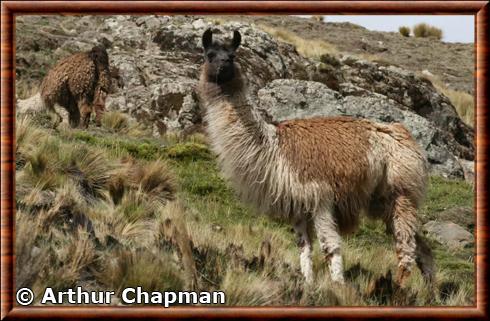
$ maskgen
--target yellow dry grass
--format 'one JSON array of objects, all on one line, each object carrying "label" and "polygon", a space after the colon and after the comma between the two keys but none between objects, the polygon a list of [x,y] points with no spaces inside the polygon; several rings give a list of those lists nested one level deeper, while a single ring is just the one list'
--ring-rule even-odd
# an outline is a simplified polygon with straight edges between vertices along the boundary
[{"label": "yellow dry grass", "polygon": [[446,84],[436,76],[431,76],[419,73],[419,76],[429,80],[433,84],[437,91],[447,97],[452,103],[461,119],[467,124],[472,127],[474,126],[475,116],[475,104],[474,97],[468,93],[461,91],[455,90],[448,88]]},{"label": "yellow dry grass", "polygon": [[318,58],[324,54],[333,54],[337,53],[337,49],[331,44],[327,42],[322,40],[312,39],[305,39],[301,37],[296,34],[285,29],[279,28],[275,28],[265,25],[259,25],[259,28],[268,33],[279,40],[293,45],[300,54],[306,57],[313,58]]}]

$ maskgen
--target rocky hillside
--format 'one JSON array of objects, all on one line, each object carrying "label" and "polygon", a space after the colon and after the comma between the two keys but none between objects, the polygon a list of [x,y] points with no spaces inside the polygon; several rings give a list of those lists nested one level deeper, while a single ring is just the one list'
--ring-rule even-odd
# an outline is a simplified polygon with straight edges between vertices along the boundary
[{"label": "rocky hillside", "polygon": [[[474,157],[473,130],[460,119],[450,100],[436,90],[430,81],[398,65],[361,58],[355,54],[338,53],[323,42],[304,42],[305,46],[316,51],[311,55],[303,54],[302,48],[279,40],[278,32],[242,21],[228,21],[219,17],[117,16],[21,16],[16,20],[16,91],[18,102],[16,161],[16,231],[17,285],[32,287],[37,295],[47,286],[64,289],[80,285],[87,289],[120,291],[127,286],[141,285],[148,290],[221,289],[227,294],[227,305],[252,305],[474,305],[474,193],[470,183]],[[195,91],[201,59],[200,39],[204,30],[210,27],[228,35],[237,27],[243,35],[243,46],[236,55],[252,88],[248,99],[271,123],[291,118],[321,115],[350,115],[385,122],[399,121],[405,125],[427,152],[432,171],[426,203],[420,210],[420,221],[433,249],[437,267],[436,292],[432,293],[416,271],[407,289],[401,290],[392,283],[392,272],[397,269],[393,241],[380,222],[364,221],[359,230],[345,240],[343,251],[346,286],[331,284],[321,253],[314,249],[314,266],[318,287],[304,288],[294,239],[289,225],[259,215],[238,201],[219,171],[202,131],[202,112]],[[36,92],[41,79],[56,61],[74,52],[90,49],[95,44],[103,44],[109,51],[114,82],[101,128],[90,126],[87,130],[73,129],[63,124],[56,130],[51,129],[46,113],[39,112],[39,96]]]},{"label": "rocky hillside", "polygon": [[58,59],[72,52],[89,49],[96,43],[103,43],[108,49],[114,70],[116,87],[107,104],[108,109],[126,112],[138,121],[152,127],[155,136],[170,131],[188,130],[201,123],[201,112],[194,89],[197,81],[201,59],[200,37],[205,29],[211,27],[228,34],[237,27],[244,36],[244,44],[238,54],[238,59],[251,84],[250,103],[268,112],[272,121],[317,115],[350,115],[385,122],[401,122],[408,128],[426,151],[434,173],[453,178],[472,178],[472,162],[475,155],[473,130],[460,119],[449,99],[436,91],[431,82],[395,65],[372,62],[350,55],[321,54],[316,60],[301,56],[292,45],[275,40],[271,35],[248,23],[230,22],[222,24],[193,17],[134,17],[120,16],[116,17],[69,17],[50,19],[43,17],[20,17],[16,28],[19,34],[29,34],[17,40],[17,75],[19,79],[39,80],[50,66]]},{"label": "rocky hillside", "polygon": [[[291,16],[241,16],[238,20],[289,30],[306,39],[321,39],[335,46],[338,51],[364,56],[371,57],[375,60],[383,61],[413,72],[421,72],[433,74],[441,79],[449,88],[470,93],[474,93],[474,44],[460,43],[447,43],[427,38],[402,37],[398,32],[384,32],[372,31],[360,26],[350,23],[334,23],[328,22],[328,16],[326,23],[321,23],[312,19],[307,19]],[[235,16],[224,16],[223,19],[236,20]]]}]

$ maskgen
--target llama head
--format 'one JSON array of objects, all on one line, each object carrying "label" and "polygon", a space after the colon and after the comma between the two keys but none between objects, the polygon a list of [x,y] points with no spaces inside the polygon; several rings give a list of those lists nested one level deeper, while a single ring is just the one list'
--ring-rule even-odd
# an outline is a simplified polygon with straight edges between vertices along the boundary
[{"label": "llama head", "polygon": [[204,32],[202,39],[202,43],[204,50],[204,56],[207,76],[209,81],[221,84],[232,80],[235,75],[235,66],[234,64],[235,52],[239,46],[241,41],[241,36],[238,30],[234,30],[232,41],[224,42],[213,41],[213,36],[212,31],[209,29]]},{"label": "llama head", "polygon": [[106,51],[105,47],[101,46],[94,46],[89,52],[89,56],[97,65],[107,67],[109,66],[109,60],[107,51]]}]

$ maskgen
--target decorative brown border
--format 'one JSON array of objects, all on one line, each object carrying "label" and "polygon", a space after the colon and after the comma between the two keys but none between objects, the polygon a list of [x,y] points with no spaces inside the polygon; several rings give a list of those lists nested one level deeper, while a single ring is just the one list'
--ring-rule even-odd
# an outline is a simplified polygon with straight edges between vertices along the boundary
[{"label": "decorative brown border", "polygon": [[[1,7],[1,213],[1,319],[81,319],[96,318],[111,319],[120,318],[131,319],[144,317],[152,319],[199,318],[230,318],[241,317],[262,319],[283,318],[315,318],[338,317],[345,319],[364,318],[387,318],[391,317],[414,318],[434,317],[446,319],[488,319],[487,272],[487,250],[488,234],[486,180],[488,142],[488,113],[486,108],[488,104],[488,63],[489,5],[488,1],[313,1],[306,2],[294,1],[137,1],[109,2],[97,1],[51,1],[47,2],[13,1],[3,1]],[[318,307],[218,307],[214,308],[194,307],[176,307],[168,309],[153,307],[13,307],[14,221],[13,217],[15,205],[14,156],[15,123],[14,100],[14,59],[15,55],[14,36],[14,15],[37,14],[72,14],[76,13],[93,14],[311,14],[460,14],[475,15],[476,61],[476,144],[477,148],[476,165],[476,207],[477,211],[476,240],[476,286],[477,302],[475,307]]]}]

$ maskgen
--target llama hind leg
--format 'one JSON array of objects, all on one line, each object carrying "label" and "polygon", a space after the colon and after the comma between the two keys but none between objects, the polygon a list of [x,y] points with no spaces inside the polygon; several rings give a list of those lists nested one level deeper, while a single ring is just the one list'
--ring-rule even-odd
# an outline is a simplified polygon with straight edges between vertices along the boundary
[{"label": "llama hind leg", "polygon": [[71,127],[74,128],[78,127],[80,123],[80,113],[78,109],[79,108],[74,108],[70,110],[69,111],[69,122]]},{"label": "llama hind leg", "polygon": [[399,261],[396,279],[399,285],[403,287],[410,274],[416,259],[416,250],[417,246],[416,237],[416,208],[411,200],[407,196],[401,195],[394,199],[392,211],[392,226],[395,242],[396,253]]},{"label": "llama hind leg", "polygon": [[66,99],[65,109],[67,110],[69,118],[69,123],[72,128],[77,128],[80,122],[80,111],[78,107],[78,105],[74,97],[70,95]]},{"label": "llama hind leg", "polygon": [[335,282],[344,283],[343,270],[343,265],[341,253],[341,237],[339,233],[331,211],[324,211],[316,214],[314,218],[314,224],[320,245],[321,250],[325,256],[326,259],[329,264],[331,279]]},{"label": "llama hind leg", "polygon": [[57,128],[62,121],[63,119],[61,115],[55,109],[53,104],[46,102],[44,102],[45,110],[47,110],[52,123],[53,129],[57,129]]},{"label": "llama hind leg", "polygon": [[417,233],[415,236],[416,244],[416,263],[421,272],[424,279],[427,284],[431,287],[433,287],[435,282],[435,266],[432,251],[425,241],[423,237]]},{"label": "llama hind leg", "polygon": [[92,111],[92,106],[86,102],[84,101],[83,101],[79,104],[79,108],[81,116],[81,127],[84,128],[88,128]]},{"label": "llama hind leg", "polygon": [[310,236],[308,232],[308,225],[306,219],[302,219],[294,225],[294,229],[297,235],[298,241],[298,245],[300,249],[300,261],[301,271],[307,283],[311,283],[313,281],[312,258],[311,259],[312,251],[312,247],[311,240]]}]

